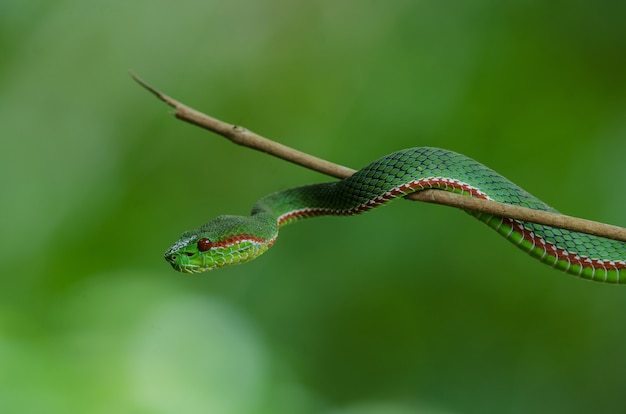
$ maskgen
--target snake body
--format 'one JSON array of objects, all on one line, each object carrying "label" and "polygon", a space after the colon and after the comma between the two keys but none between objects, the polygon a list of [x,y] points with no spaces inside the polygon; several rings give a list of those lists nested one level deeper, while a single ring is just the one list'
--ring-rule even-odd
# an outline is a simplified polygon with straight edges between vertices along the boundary
[{"label": "snake body", "polygon": [[[353,175],[341,181],[301,186],[270,194],[255,203],[250,216],[219,216],[195,230],[185,232],[165,253],[166,260],[179,272],[196,273],[251,260],[265,252],[275,242],[280,226],[305,218],[326,215],[355,215],[369,210],[412,192],[428,189],[438,189],[530,208],[553,212],[557,211],[494,171],[472,159],[452,151],[437,148],[419,147],[398,151],[385,156],[358,171]],[[468,212],[529,254],[552,267],[586,279],[615,283],[626,282],[626,243],[562,229],[485,214]]]}]

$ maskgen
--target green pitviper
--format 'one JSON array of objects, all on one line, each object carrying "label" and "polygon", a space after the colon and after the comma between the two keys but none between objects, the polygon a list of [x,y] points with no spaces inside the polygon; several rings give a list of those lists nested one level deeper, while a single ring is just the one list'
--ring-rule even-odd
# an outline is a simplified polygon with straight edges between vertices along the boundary
[{"label": "green pitviper", "polygon": [[[461,154],[439,148],[419,147],[398,151],[385,156],[358,171],[353,175],[341,181],[301,186],[270,194],[255,203],[250,216],[218,216],[195,230],[185,232],[165,253],[166,260],[179,272],[197,273],[252,260],[266,251],[276,240],[280,227],[300,219],[324,215],[352,215],[364,212],[409,193],[426,189],[436,189],[552,212],[557,211],[497,173],[478,162]],[[562,229],[485,214],[467,211],[530,255],[553,267],[586,279],[615,283],[626,282],[626,258],[626,243]]]}]

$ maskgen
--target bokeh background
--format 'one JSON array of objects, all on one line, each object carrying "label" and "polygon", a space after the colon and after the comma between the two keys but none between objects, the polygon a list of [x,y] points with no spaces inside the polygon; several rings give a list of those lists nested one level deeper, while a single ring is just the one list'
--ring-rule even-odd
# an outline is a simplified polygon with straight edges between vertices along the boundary
[{"label": "bokeh background", "polygon": [[334,414],[626,412],[626,289],[571,278],[526,256],[466,214],[440,206],[401,202],[355,218],[321,218],[286,227],[274,248],[255,262],[197,276],[176,273],[161,256],[180,233],[220,214],[247,214],[255,199],[286,187],[327,180],[321,175],[244,148],[172,118],[168,108],[133,82],[126,71],[132,69],[161,90],[207,113],[318,156],[356,168],[399,148],[428,145],[452,149],[482,161],[566,213],[626,226],[626,2],[370,0],[312,1],[263,0],[153,1],[4,1],[0,3],[0,183],[2,189],[0,255],[0,413],[311,413]]}]

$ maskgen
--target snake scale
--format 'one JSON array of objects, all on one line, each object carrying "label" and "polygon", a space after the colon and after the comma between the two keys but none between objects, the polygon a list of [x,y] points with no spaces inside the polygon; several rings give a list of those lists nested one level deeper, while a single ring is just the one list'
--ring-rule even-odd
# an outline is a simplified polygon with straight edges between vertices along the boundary
[{"label": "snake scale", "polygon": [[[461,154],[439,148],[417,147],[394,152],[375,161],[341,181],[301,186],[267,195],[255,203],[250,216],[218,216],[195,230],[185,232],[165,253],[166,260],[179,272],[197,273],[252,260],[266,251],[276,240],[280,226],[305,218],[326,215],[355,215],[369,210],[412,192],[428,189],[438,189],[530,208],[553,212],[557,211],[494,171],[476,161]],[[467,212],[486,224],[515,245],[532,256],[553,267],[586,279],[614,283],[626,283],[626,243],[562,229],[485,214]]]}]

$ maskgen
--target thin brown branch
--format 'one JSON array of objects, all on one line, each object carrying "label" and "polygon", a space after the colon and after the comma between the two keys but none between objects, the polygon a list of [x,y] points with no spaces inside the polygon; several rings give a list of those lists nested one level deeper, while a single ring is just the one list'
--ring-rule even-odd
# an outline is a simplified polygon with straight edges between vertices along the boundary
[{"label": "thin brown branch", "polygon": [[[131,72],[132,78],[161,100],[175,109],[174,115],[181,120],[196,125],[220,135],[237,144],[264,152],[293,163],[336,178],[343,179],[353,174],[355,170],[310,155],[265,138],[240,126],[227,123],[207,115],[187,106],[152,87]],[[445,205],[469,211],[473,211],[561,228],[626,242],[626,229],[611,225],[570,216],[542,211],[486,200],[479,199],[439,190],[426,190],[406,195],[407,199]]]}]

